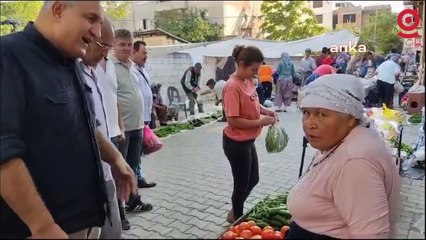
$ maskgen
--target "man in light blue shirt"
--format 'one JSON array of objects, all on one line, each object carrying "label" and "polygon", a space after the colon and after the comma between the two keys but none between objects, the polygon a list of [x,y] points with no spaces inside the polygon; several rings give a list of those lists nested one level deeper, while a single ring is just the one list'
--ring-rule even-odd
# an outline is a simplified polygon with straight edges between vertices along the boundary
[{"label": "man in light blue shirt", "polygon": [[397,81],[401,70],[399,65],[397,64],[398,58],[397,56],[392,56],[391,59],[384,62],[378,67],[375,73],[377,76],[377,86],[379,94],[381,101],[381,103],[385,103],[388,108],[393,108],[393,104],[394,86],[395,82]]},{"label": "man in light blue shirt", "polygon": [[[133,43],[133,54],[131,59],[134,63],[134,67],[133,70],[138,79],[137,78],[139,86],[142,95],[144,108],[143,106],[143,110],[144,120],[145,127],[150,126],[150,122],[156,119],[151,119],[153,106],[153,96],[152,91],[150,85],[151,85],[148,73],[145,71],[145,67],[147,56],[146,43],[142,41],[137,41]],[[142,175],[141,170],[140,163],[136,171],[138,179],[138,188],[150,188],[156,186],[156,182],[147,182]]]}]

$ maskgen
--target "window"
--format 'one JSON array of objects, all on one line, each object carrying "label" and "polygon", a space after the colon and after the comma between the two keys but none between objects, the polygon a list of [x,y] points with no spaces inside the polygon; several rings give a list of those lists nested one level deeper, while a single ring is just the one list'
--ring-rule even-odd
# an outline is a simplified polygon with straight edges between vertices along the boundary
[{"label": "window", "polygon": [[343,23],[355,23],[356,21],[356,14],[344,14],[343,17]]},{"label": "window", "polygon": [[319,15],[315,15],[318,23],[321,24],[323,23],[323,15],[321,14]]},{"label": "window", "polygon": [[323,7],[323,1],[313,1],[313,8],[319,8]]}]

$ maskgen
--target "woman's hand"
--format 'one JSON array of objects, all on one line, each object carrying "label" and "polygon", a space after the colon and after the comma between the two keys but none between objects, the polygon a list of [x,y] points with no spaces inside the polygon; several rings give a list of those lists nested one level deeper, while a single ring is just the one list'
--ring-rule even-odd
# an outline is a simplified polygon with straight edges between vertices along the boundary
[{"label": "woman's hand", "polygon": [[261,126],[267,126],[275,124],[277,120],[276,120],[277,118],[273,116],[265,116],[261,118],[260,121]]},{"label": "woman's hand", "polygon": [[262,114],[268,116],[274,117],[277,123],[279,120],[278,116],[276,112],[268,109],[267,108],[263,108],[262,110]]}]

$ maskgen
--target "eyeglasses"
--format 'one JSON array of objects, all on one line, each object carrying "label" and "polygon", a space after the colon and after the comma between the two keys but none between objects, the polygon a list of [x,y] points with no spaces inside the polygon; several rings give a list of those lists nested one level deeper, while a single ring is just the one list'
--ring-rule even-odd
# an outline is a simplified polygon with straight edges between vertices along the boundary
[{"label": "eyeglasses", "polygon": [[112,49],[112,46],[110,46],[105,44],[99,43],[101,42],[96,41],[96,43],[100,48],[108,50]]}]

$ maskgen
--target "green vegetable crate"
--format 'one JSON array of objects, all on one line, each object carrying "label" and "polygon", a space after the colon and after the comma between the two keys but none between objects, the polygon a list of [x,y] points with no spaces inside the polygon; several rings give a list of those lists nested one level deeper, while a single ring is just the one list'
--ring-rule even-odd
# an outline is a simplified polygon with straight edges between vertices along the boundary
[{"label": "green vegetable crate", "polygon": [[[231,226],[235,226],[245,221],[249,221],[251,220],[255,221],[257,226],[263,228],[268,225],[273,227],[276,231],[280,231],[282,226],[290,226],[291,220],[291,216],[288,210],[287,205],[287,200],[288,192],[287,192],[274,196],[269,195],[264,199],[259,202],[252,208],[246,213],[234,222]],[[227,228],[224,232],[219,235],[219,238],[228,230]]]}]

